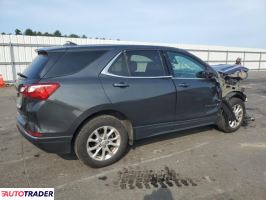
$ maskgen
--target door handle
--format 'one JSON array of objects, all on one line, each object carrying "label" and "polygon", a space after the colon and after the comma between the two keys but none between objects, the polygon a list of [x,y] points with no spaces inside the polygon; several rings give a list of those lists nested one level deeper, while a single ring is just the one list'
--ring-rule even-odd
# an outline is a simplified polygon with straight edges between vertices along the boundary
[{"label": "door handle", "polygon": [[185,88],[190,86],[186,83],[181,83],[177,85],[180,87],[181,87]]},{"label": "door handle", "polygon": [[114,83],[113,85],[114,87],[118,87],[123,88],[128,87],[130,86],[126,83],[122,82],[118,83]]}]

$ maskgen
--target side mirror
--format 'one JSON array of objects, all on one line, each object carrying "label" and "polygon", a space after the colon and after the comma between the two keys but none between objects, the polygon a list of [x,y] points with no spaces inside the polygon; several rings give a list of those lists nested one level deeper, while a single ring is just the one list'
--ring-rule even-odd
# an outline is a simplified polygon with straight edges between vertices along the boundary
[{"label": "side mirror", "polygon": [[198,78],[205,78],[210,79],[215,77],[215,74],[213,72],[209,71],[200,71],[202,72],[198,72],[197,75]]}]

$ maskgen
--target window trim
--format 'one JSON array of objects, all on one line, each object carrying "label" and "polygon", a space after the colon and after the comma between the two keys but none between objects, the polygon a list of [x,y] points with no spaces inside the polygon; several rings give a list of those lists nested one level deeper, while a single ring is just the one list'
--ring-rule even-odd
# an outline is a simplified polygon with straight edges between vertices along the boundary
[{"label": "window trim", "polygon": [[[151,79],[158,78],[170,78],[174,77],[172,75],[156,76],[126,76],[116,75],[109,72],[108,71],[111,66],[117,59],[120,55],[125,53],[127,50],[123,50],[123,51],[120,52],[114,56],[104,68],[101,73],[101,74],[115,77],[126,78],[147,78],[145,79],[149,78]],[[167,73],[166,67],[163,62],[162,63],[162,64],[166,73]],[[161,61],[162,61],[161,55],[160,52],[157,53],[159,54]],[[136,50],[128,50],[129,51],[138,51]],[[158,51],[159,50],[152,50],[154,51]]]}]

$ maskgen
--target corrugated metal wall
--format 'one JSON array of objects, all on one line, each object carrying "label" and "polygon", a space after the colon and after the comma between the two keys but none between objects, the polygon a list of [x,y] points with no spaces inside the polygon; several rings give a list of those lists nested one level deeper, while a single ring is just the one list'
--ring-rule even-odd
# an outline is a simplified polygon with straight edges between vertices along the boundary
[{"label": "corrugated metal wall", "polygon": [[163,43],[149,43],[145,42],[125,41],[110,40],[90,39],[56,37],[34,36],[10,35],[0,35],[0,72],[3,76],[5,81],[13,81],[16,77],[16,73],[23,71],[32,60],[36,56],[35,49],[45,46],[62,45],[68,41],[70,41],[79,44],[142,44],[159,45],[172,46],[185,49],[189,51],[202,59],[207,62],[211,64],[219,64],[226,63],[230,64],[234,62],[237,57],[241,57],[245,66],[253,70],[266,70],[266,49],[239,48],[233,47],[210,46],[196,45],[169,44]]}]

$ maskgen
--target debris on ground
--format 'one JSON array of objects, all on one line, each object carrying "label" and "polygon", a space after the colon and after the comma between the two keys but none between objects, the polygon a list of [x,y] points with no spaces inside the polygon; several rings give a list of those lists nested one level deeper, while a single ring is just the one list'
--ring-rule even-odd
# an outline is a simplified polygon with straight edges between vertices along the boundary
[{"label": "debris on ground", "polygon": [[243,120],[242,125],[242,126],[246,127],[250,125],[250,123],[255,121],[255,118],[254,117],[247,114],[246,114]]},{"label": "debris on ground", "polygon": [[187,177],[183,177],[179,174],[173,169],[169,169],[166,165],[163,170],[160,170],[156,171],[151,169],[149,170],[146,169],[144,170],[129,168],[124,168],[118,172],[118,179],[112,183],[115,184],[113,185],[120,187],[122,189],[145,189],[158,188],[181,187],[194,187],[198,185],[200,181],[198,179]]}]

